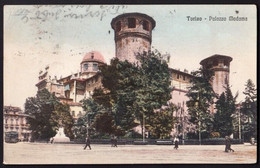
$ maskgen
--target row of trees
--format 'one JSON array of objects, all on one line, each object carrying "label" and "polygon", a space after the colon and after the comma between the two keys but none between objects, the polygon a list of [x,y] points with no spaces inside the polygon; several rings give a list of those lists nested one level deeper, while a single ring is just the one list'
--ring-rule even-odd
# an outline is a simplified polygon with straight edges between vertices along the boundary
[{"label": "row of trees", "polygon": [[[257,97],[255,85],[253,83],[250,79],[247,81],[245,91],[243,92],[246,96],[245,100],[242,104],[242,107],[240,111],[236,106],[236,100],[238,96],[238,92],[234,97],[232,93],[229,85],[225,88],[225,92],[218,96],[213,91],[211,83],[214,71],[213,73],[211,70],[205,69],[200,69],[192,73],[194,77],[191,81],[192,84],[187,94],[189,98],[187,102],[188,111],[190,116],[190,121],[195,127],[193,134],[189,133],[191,138],[195,138],[199,137],[199,139],[203,138],[214,137],[224,137],[233,133],[240,134],[237,138],[241,138],[241,134],[245,135],[244,139],[248,140],[252,137],[256,137],[257,120],[256,105],[256,101]],[[215,109],[215,113],[210,113],[210,110],[214,107]],[[242,125],[243,132],[240,131]],[[242,118],[242,123],[240,122]]]}]

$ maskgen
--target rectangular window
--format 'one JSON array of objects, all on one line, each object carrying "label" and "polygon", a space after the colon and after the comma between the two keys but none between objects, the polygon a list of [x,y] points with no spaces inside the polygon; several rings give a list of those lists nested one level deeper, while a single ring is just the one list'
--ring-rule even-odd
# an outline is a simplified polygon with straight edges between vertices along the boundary
[{"label": "rectangular window", "polygon": [[94,63],[93,66],[93,71],[98,71],[98,64]]},{"label": "rectangular window", "polygon": [[226,74],[224,81],[225,79],[224,83],[227,84],[228,84],[228,78]]},{"label": "rectangular window", "polygon": [[121,22],[119,20],[116,24],[116,30],[117,32],[121,30]]},{"label": "rectangular window", "polygon": [[84,70],[87,70],[88,68],[88,64],[84,64]]},{"label": "rectangular window", "polygon": [[177,74],[177,79],[179,79],[179,74]]},{"label": "rectangular window", "polygon": [[143,29],[149,31],[149,25],[148,21],[144,20],[143,21]]},{"label": "rectangular window", "polygon": [[65,96],[66,98],[70,98],[70,91],[68,90],[69,91],[65,91]]},{"label": "rectangular window", "polygon": [[183,76],[183,80],[185,81],[185,76]]},{"label": "rectangular window", "polygon": [[136,19],[134,18],[128,18],[128,28],[135,28],[136,26]]}]

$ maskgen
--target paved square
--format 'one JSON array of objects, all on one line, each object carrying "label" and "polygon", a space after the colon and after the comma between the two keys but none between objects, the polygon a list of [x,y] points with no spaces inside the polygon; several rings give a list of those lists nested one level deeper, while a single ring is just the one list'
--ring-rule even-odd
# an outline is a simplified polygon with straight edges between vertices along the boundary
[{"label": "paved square", "polygon": [[239,164],[244,163],[256,163],[256,147],[249,144],[239,145],[232,145],[232,148],[236,151],[233,153],[228,153],[224,152],[225,145],[180,145],[178,150],[174,150],[172,145],[120,145],[116,148],[109,145],[103,145],[91,144],[92,150],[83,150],[83,144],[61,144],[27,143],[20,142],[15,144],[4,143],[4,163],[7,164],[142,164],[140,163],[150,164],[157,163],[155,164],[165,163],[169,164],[192,163],[214,163],[218,164],[223,163]]}]

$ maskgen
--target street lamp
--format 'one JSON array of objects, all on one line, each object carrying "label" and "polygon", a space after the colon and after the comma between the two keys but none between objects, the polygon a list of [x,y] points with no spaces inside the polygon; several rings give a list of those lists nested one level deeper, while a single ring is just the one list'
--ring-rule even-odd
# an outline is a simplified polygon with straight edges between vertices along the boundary
[{"label": "street lamp", "polygon": [[143,112],[143,142],[145,142],[145,114]]},{"label": "street lamp", "polygon": [[240,101],[238,108],[239,112],[238,110],[239,114],[239,121],[238,119],[239,125],[239,139],[241,143],[241,103]]},{"label": "street lamp", "polygon": [[197,92],[198,96],[197,100],[195,104],[196,108],[196,113],[198,117],[198,121],[199,133],[199,143],[201,146],[201,120],[200,105],[200,96],[199,92]]}]

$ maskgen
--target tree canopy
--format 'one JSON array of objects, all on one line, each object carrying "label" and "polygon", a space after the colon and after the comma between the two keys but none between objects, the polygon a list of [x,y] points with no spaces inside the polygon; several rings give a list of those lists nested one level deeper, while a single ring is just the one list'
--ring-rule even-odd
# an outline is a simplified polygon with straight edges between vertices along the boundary
[{"label": "tree canopy", "polygon": [[237,95],[234,98],[233,96],[229,86],[227,86],[226,90],[220,96],[216,102],[216,112],[214,115],[213,125],[213,129],[215,132],[219,132],[221,137],[223,137],[231,135],[233,132],[233,124],[232,126],[233,117],[231,117],[235,114],[236,110],[236,104],[235,106]]},{"label": "tree canopy", "polygon": [[110,65],[105,65],[101,67],[102,80],[103,88],[94,90],[93,99],[100,104],[102,104],[113,117],[115,126],[116,126],[126,132],[138,125],[135,121],[139,121],[142,126],[143,117],[145,116],[147,124],[149,124],[152,115],[154,115],[154,110],[161,108],[162,105],[166,105],[168,100],[171,98],[170,75],[166,61],[163,60],[161,54],[158,52],[151,52],[147,54],[139,54],[138,57],[139,63],[135,64],[132,64],[127,61],[120,61],[116,58],[111,60]]},{"label": "tree canopy", "polygon": [[242,120],[243,122],[243,124],[245,139],[248,140],[252,137],[256,138],[257,136],[257,90],[255,85],[254,84],[251,79],[248,79],[245,85],[245,91],[242,93],[246,95],[244,102],[243,100],[241,111],[243,115],[244,120]]},{"label": "tree canopy", "polygon": [[188,113],[189,111],[190,118],[190,122],[196,125],[197,126],[197,130],[203,132],[210,132],[210,130],[212,126],[212,119],[213,117],[210,112],[210,108],[209,107],[213,104],[213,100],[215,96],[212,86],[210,83],[212,80],[213,75],[213,71],[208,69],[200,68],[199,70],[192,72],[193,78],[191,81],[191,86],[188,91],[187,96],[189,97],[189,101],[187,101]]},{"label": "tree canopy", "polygon": [[[55,95],[50,93],[47,89],[44,89],[37,92],[36,97],[30,97],[26,99],[25,106],[25,113],[29,115],[31,117],[28,117],[28,122],[32,131],[32,139],[38,140],[42,140],[44,139],[46,140],[56,135],[56,131],[57,131],[59,126],[61,126],[65,127],[65,134],[71,138],[73,138],[73,135],[71,131],[72,123],[73,121],[71,116],[69,112],[69,107],[66,105],[61,104]],[[62,125],[58,125],[61,121]]]}]

